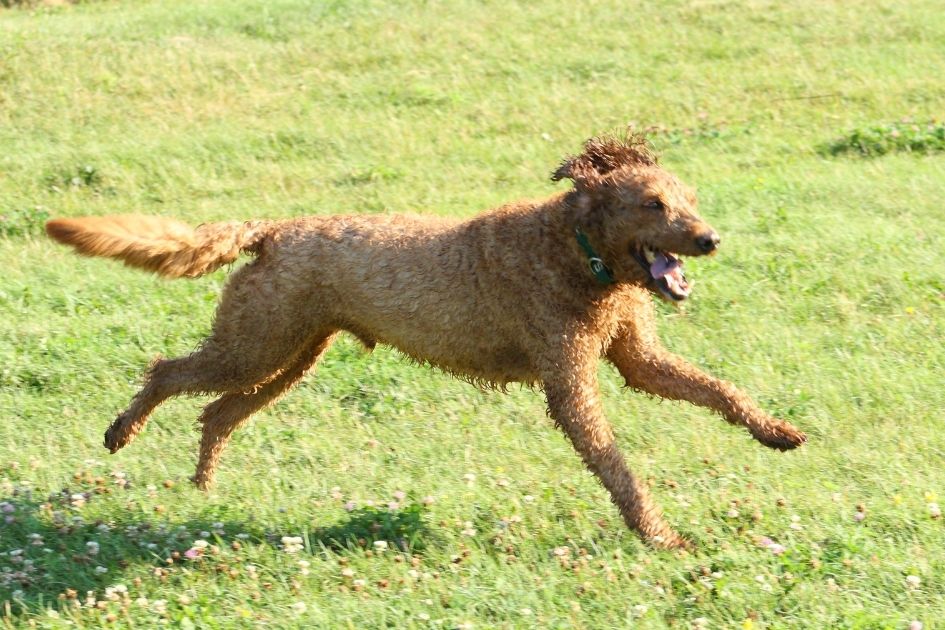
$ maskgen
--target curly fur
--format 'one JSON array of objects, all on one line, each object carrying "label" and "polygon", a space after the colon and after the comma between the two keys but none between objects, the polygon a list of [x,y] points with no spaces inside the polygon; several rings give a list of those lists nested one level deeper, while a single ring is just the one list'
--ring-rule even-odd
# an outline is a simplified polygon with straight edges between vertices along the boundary
[{"label": "curly fur", "polygon": [[[590,140],[582,153],[566,160],[552,178],[573,180],[573,189],[541,201],[518,201],[464,221],[416,216],[340,216],[300,218],[283,221],[209,224],[194,230],[169,219],[130,216],[52,220],[47,227],[49,235],[87,255],[106,256],[171,277],[197,276],[234,260],[241,251],[255,252],[257,258],[234,273],[226,287],[209,338],[190,356],[155,361],[142,388],[105,434],[105,445],[113,453],[133,440],[158,404],[175,395],[213,392],[222,395],[201,414],[202,436],[195,482],[201,489],[211,485],[220,455],[235,428],[290,389],[318,360],[340,330],[352,333],[370,348],[378,341],[396,347],[412,359],[441,368],[470,381],[500,388],[511,381],[538,385],[546,394],[549,413],[611,495],[626,523],[654,545],[672,548],[688,544],[665,521],[647,491],[627,467],[601,409],[596,367],[602,356],[614,364],[631,388],[666,398],[685,400],[712,409],[768,446],[782,450],[797,447],[807,438],[790,424],[771,417],[731,384],[711,377],[661,347],[656,334],[650,273],[630,254],[642,245],[682,255],[705,255],[704,235],[717,236],[696,212],[696,194],[660,166],[641,138],[619,141],[607,138]],[[582,230],[609,268],[615,283],[601,285],[589,270],[587,257],[575,240],[575,229]]]}]

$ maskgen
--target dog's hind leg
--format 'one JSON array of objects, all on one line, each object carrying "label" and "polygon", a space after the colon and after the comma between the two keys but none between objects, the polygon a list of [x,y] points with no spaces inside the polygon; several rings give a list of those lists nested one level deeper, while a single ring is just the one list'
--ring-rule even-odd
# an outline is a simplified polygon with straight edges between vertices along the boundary
[{"label": "dog's hind leg", "polygon": [[272,403],[299,381],[327,350],[334,338],[334,334],[319,336],[296,357],[291,364],[268,381],[247,392],[230,392],[205,407],[198,421],[202,426],[199,460],[193,482],[201,489],[207,490],[213,483],[216,468],[221,455],[233,432],[241,426],[251,415]]},{"label": "dog's hind leg", "polygon": [[[616,445],[612,428],[603,416],[599,395],[595,360],[587,365],[563,373],[552,373],[542,381],[547,398],[550,416],[567,435],[589,470],[596,475],[608,491],[627,525],[654,546],[665,548],[687,547],[689,543],[672,529],[662,516],[660,510],[652,501],[644,484],[638,481],[630,471]],[[559,369],[568,369],[568,361],[558,361]]]},{"label": "dog's hind leg", "polygon": [[790,424],[772,417],[759,408],[755,402],[731,383],[706,374],[680,357],[665,350],[652,334],[640,327],[640,322],[634,321],[613,342],[606,355],[618,369],[628,386],[666,399],[683,400],[717,411],[729,423],[744,426],[761,444],[780,450],[790,450],[806,442],[806,435]]},{"label": "dog's hind leg", "polygon": [[278,280],[278,269],[266,268],[258,260],[236,272],[227,286],[216,315],[211,336],[194,353],[182,358],[157,361],[148,372],[144,387],[134,398],[128,409],[120,414],[105,433],[105,446],[113,453],[132,441],[145,425],[150,413],[166,399],[182,394],[197,394],[247,391],[271,377],[290,363],[318,327],[315,305],[305,310],[292,295],[283,294],[284,288]]}]

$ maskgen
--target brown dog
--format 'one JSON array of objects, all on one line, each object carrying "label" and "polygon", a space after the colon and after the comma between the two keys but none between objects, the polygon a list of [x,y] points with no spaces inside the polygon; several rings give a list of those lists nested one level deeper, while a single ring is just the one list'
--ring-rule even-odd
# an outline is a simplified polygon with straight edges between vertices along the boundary
[{"label": "brown dog", "polygon": [[789,424],[771,417],[731,384],[711,377],[661,347],[656,334],[651,291],[677,302],[690,292],[679,257],[713,254],[720,237],[696,213],[695,192],[660,167],[641,138],[588,140],[582,154],[565,160],[552,179],[572,179],[574,188],[543,201],[512,203],[465,221],[407,216],[343,216],[209,224],[193,229],[169,219],[135,216],[54,219],[46,225],[49,236],[87,255],[111,257],[169,277],[197,277],[235,260],[241,252],[252,252],[257,258],[234,273],[223,294],[210,337],[191,356],[154,362],[143,387],[105,433],[105,446],[113,453],[129,443],[143,428],[150,413],[166,399],[182,394],[221,394],[201,413],[202,437],[195,481],[201,489],[211,485],[220,454],[235,429],[294,385],[317,361],[340,331],[349,331],[370,348],[379,342],[394,346],[409,356],[475,382],[497,385],[516,382],[538,385],[546,394],[550,414],[609,492],[628,526],[656,546],[675,547],[687,544],[664,520],[644,487],[628,469],[602,412],[597,379],[597,362],[604,356],[616,366],[629,386],[665,398],[687,400],[720,413],[730,423],[741,425],[764,445],[785,451],[803,444],[807,437]]}]

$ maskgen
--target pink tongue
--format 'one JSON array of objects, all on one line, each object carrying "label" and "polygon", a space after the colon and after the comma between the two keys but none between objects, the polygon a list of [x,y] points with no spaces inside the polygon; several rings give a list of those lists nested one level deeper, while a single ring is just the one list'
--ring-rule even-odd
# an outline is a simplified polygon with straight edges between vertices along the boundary
[{"label": "pink tongue", "polygon": [[677,269],[680,265],[677,259],[668,260],[662,253],[658,253],[652,263],[650,268],[651,274],[654,279],[659,279]]}]

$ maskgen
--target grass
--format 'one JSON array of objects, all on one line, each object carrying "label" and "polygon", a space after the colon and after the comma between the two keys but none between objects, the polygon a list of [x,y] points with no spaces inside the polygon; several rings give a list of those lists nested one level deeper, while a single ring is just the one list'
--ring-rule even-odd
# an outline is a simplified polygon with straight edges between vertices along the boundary
[{"label": "grass", "polygon": [[[945,522],[929,514],[945,493],[942,372],[945,368],[944,155],[891,151],[870,161],[821,152],[831,141],[906,118],[924,122],[942,114],[945,20],[936,2],[664,2],[630,10],[625,3],[351,2],[169,0],[0,8],[0,511],[0,616],[8,627],[347,627],[573,627],[904,628],[915,619],[934,629],[945,619]],[[78,259],[40,236],[45,217],[139,211],[199,221],[325,213],[411,211],[466,216],[505,201],[550,194],[549,172],[586,137],[629,123],[652,130],[665,164],[699,188],[703,213],[724,236],[719,256],[687,263],[698,285],[693,299],[679,311],[662,305],[662,335],[668,346],[751,392],[767,409],[807,429],[811,443],[796,454],[770,453],[703,410],[624,392],[612,367],[600,367],[606,408],[633,469],[649,479],[671,522],[698,543],[698,552],[683,556],[649,550],[622,526],[608,498],[546,418],[540,393],[484,393],[380,349],[368,357],[349,339],[334,346],[315,376],[240,432],[225,455],[217,489],[207,496],[188,486],[198,439],[191,426],[202,401],[178,400],[163,407],[134,446],[107,457],[100,436],[153,356],[185,354],[206,334],[225,272],[193,281],[164,282],[106,261]]]},{"label": "grass", "polygon": [[824,147],[824,152],[834,155],[852,153],[867,157],[881,156],[891,152],[905,152],[928,153],[945,151],[945,124],[932,122],[917,124],[913,121],[907,119],[896,123],[870,126],[864,129],[858,129]]}]

